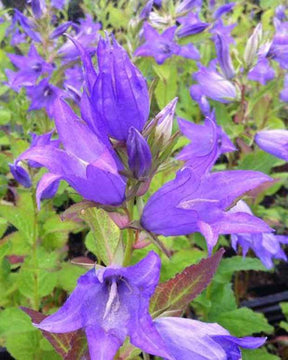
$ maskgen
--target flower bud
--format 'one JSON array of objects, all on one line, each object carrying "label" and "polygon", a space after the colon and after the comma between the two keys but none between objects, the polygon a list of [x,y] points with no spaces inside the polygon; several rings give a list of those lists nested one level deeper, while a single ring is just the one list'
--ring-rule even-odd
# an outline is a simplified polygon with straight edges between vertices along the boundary
[{"label": "flower bud", "polygon": [[149,173],[151,167],[152,161],[152,157],[150,149],[148,143],[138,130],[133,127],[132,126],[129,130],[127,141],[127,145],[128,161],[129,167],[132,172],[134,177],[138,179],[147,177]]},{"label": "flower bud", "polygon": [[9,164],[10,170],[15,180],[23,186],[27,188],[31,187],[32,183],[29,175],[27,171],[21,166],[21,162],[14,162],[13,164]]},{"label": "flower bud", "polygon": [[162,145],[166,145],[170,138],[172,133],[173,122],[174,118],[175,110],[177,104],[178,98],[175,98],[161,110],[152,121],[149,126],[154,126],[152,125],[156,124],[155,131],[155,141],[162,139]]},{"label": "flower bud", "polygon": [[256,27],[253,33],[248,40],[247,43],[244,53],[244,60],[247,67],[251,67],[255,61],[256,59],[257,54],[262,38],[262,25],[260,22]]}]

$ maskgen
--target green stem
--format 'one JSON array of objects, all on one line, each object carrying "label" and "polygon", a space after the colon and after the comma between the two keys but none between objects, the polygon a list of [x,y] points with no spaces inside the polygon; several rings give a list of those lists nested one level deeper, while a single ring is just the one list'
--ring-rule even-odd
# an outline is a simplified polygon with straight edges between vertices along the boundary
[{"label": "green stem", "polygon": [[123,266],[127,266],[130,265],[131,258],[132,256],[134,241],[134,232],[132,229],[128,229],[128,237],[127,241],[124,255]]},{"label": "green stem", "polygon": [[37,249],[38,229],[38,211],[36,201],[36,195],[34,190],[32,195],[33,205],[34,221],[33,236],[32,253],[33,261],[34,267],[33,265],[34,275],[33,273],[34,281],[34,302],[33,306],[34,310],[38,311],[40,306],[39,292],[39,288],[38,281],[39,283],[38,272]]}]

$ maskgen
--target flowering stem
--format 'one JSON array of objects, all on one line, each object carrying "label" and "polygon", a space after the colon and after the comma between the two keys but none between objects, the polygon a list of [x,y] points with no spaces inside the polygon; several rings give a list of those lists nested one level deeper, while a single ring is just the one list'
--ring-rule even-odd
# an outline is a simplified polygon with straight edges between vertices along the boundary
[{"label": "flowering stem", "polygon": [[[132,256],[134,241],[135,241],[134,234],[134,230],[132,229],[128,229],[128,234],[127,241],[125,249],[123,264],[123,266],[127,266],[130,265],[131,258]],[[129,218],[130,221],[134,220],[133,219],[134,201],[134,197],[128,202],[127,207],[127,211]]]},{"label": "flowering stem", "polygon": [[34,219],[33,234],[32,255],[33,256],[34,272],[33,276],[34,278],[34,308],[35,310],[39,310],[39,300],[38,271],[37,250],[38,226],[37,228],[38,220],[38,211],[36,201],[36,195],[34,190],[32,194],[33,208]]}]

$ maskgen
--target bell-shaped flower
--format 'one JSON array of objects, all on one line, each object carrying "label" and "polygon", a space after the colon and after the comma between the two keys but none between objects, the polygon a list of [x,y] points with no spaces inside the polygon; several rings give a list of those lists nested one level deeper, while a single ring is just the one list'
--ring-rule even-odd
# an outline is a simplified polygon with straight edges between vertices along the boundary
[{"label": "bell-shaped flower", "polygon": [[224,41],[228,46],[228,44],[235,43],[235,41],[231,34],[232,30],[234,29],[237,24],[236,23],[225,26],[221,18],[214,23],[214,24],[210,31],[213,35],[213,37],[216,35],[220,35],[224,40]]},{"label": "bell-shaped flower", "polygon": [[277,61],[282,68],[287,70],[288,68],[288,22],[282,22],[276,18],[274,18],[274,24],[276,32],[273,39],[268,55],[274,60]]},{"label": "bell-shaped flower", "polygon": [[140,132],[141,132],[148,118],[150,109],[148,88],[145,79],[140,72],[132,63],[127,53],[117,42],[113,37],[111,43],[109,38],[99,40],[97,51],[98,63],[98,74],[92,91],[91,102],[97,115],[95,121],[97,121],[96,127],[106,129],[107,135],[118,140],[126,141],[128,136],[129,130],[132,126]]},{"label": "bell-shaped flower", "polygon": [[239,338],[232,336],[226,329],[215,323],[206,323],[191,319],[172,317],[162,317],[155,320],[156,327],[170,353],[174,356],[174,360],[227,360],[241,360],[241,352],[240,348],[253,349],[260,347],[265,343],[266,339],[264,338],[249,337]]},{"label": "bell-shaped flower", "polygon": [[255,137],[255,141],[260,148],[265,151],[283,160],[288,161],[288,130],[278,129],[280,130],[266,130],[258,132]]},{"label": "bell-shaped flower", "polygon": [[176,14],[180,14],[185,12],[189,12],[193,10],[195,10],[199,11],[201,8],[202,4],[202,0],[181,0],[183,1],[179,1],[176,6]]},{"label": "bell-shaped flower", "polygon": [[[95,46],[99,38],[99,31],[101,28],[101,23],[95,23],[90,15],[87,15],[85,19],[80,19],[79,24],[73,23],[73,27],[74,31],[72,37],[77,41],[78,41],[87,52],[93,54],[95,53]],[[58,51],[59,55],[66,61],[70,61],[75,60],[79,57],[79,53],[77,49],[71,41],[67,40],[60,48]]]},{"label": "bell-shaped flower", "polygon": [[54,314],[49,316],[36,326],[40,329],[54,333],[64,333],[74,331],[82,328],[86,334],[91,360],[105,359],[112,360],[120,347],[129,335],[130,342],[147,353],[173,360],[165,350],[165,344],[156,329],[149,312],[149,301],[158,283],[161,263],[159,256],[151,251],[144,259],[135,265],[125,268],[113,265],[106,268],[97,270],[93,269],[80,277],[77,286],[62,307]]},{"label": "bell-shaped flower", "polygon": [[[238,247],[241,247],[244,258],[250,249],[252,249],[257,257],[261,260],[264,266],[270,270],[273,266],[273,259],[281,259],[287,261],[287,257],[284,251],[281,247],[281,244],[288,244],[288,236],[276,235],[272,233],[259,232],[259,233],[250,234],[246,234],[240,233],[231,235],[231,240],[233,248],[236,252]],[[240,200],[237,205],[229,210],[230,213],[241,212],[253,215],[252,211],[249,207],[244,201]]]},{"label": "bell-shaped flower", "polygon": [[180,50],[180,46],[174,40],[177,27],[173,26],[167,29],[161,34],[158,33],[156,29],[153,28],[150,24],[146,22],[143,27],[145,41],[144,44],[137,48],[133,55],[138,56],[153,56],[158,64],[164,64],[165,60],[171,57],[176,54],[178,54]]},{"label": "bell-shaped flower", "polygon": [[177,22],[179,22],[180,26],[177,31],[177,36],[180,38],[188,36],[197,34],[202,32],[208,28],[210,24],[202,21],[199,19],[199,15],[195,13],[190,12],[185,16],[177,19]]},{"label": "bell-shaped flower", "polygon": [[225,37],[217,33],[214,37],[215,46],[216,50],[217,58],[223,74],[227,80],[234,78],[235,72],[232,62],[229,49],[229,44],[226,42]]},{"label": "bell-shaped flower", "polygon": [[270,177],[262,173],[254,171],[241,171],[241,170],[217,172],[200,176],[195,175],[193,171],[189,168],[185,168],[177,172],[175,179],[167,183],[163,186],[150,197],[144,208],[140,222],[144,229],[159,235],[170,236],[185,235],[197,232],[202,233],[206,239],[208,248],[210,253],[215,245],[220,234],[267,232],[271,230],[263,221],[249,214],[239,212],[231,214],[226,211],[239,196],[267,181],[271,181]]},{"label": "bell-shaped flower", "polygon": [[190,144],[184,147],[176,157],[179,160],[185,161],[187,167],[188,166],[199,176],[210,171],[213,166],[220,155],[227,152],[236,151],[235,147],[227,135],[221,127],[217,125],[214,111],[208,116],[206,118],[204,124],[195,124],[189,121],[179,118],[178,119],[178,123],[181,131],[191,142]]},{"label": "bell-shaped flower", "polygon": [[145,179],[149,174],[152,163],[152,155],[148,144],[145,138],[140,134],[138,130],[131,126],[128,136],[126,145],[127,147],[128,161],[129,167],[133,175],[137,179]]},{"label": "bell-shaped flower", "polygon": [[26,188],[30,188],[32,185],[31,179],[29,174],[26,169],[21,166],[22,164],[16,161],[12,164],[11,162],[9,165],[10,171],[16,181]]},{"label": "bell-shaped flower", "polygon": [[45,61],[38,53],[34,45],[32,44],[27,55],[27,56],[12,54],[8,54],[8,56],[13,65],[18,68],[18,72],[13,72],[10,70],[6,70],[6,74],[8,78],[9,85],[14,91],[19,91],[21,87],[26,86],[31,86],[35,85],[39,77],[45,73],[50,74],[53,70],[53,66]]},{"label": "bell-shaped flower", "polygon": [[125,194],[125,180],[119,175],[118,171],[124,169],[112,148],[105,144],[90,130],[88,126],[79,119],[68,105],[62,99],[58,99],[55,103],[55,122],[60,141],[63,145],[65,150],[59,149],[52,145],[46,145],[40,144],[27,150],[18,157],[18,161],[22,160],[34,161],[47,168],[49,172],[44,174],[38,185],[36,194],[39,207],[41,196],[45,189],[53,183],[62,179],[66,181],[86,199],[99,203],[109,205],[118,205],[123,202]]},{"label": "bell-shaped flower", "polygon": [[45,0],[28,0],[27,3],[30,4],[33,12],[33,14],[37,19],[42,17],[42,16],[47,10]]},{"label": "bell-shaped flower", "polygon": [[45,109],[47,113],[50,118],[54,118],[56,108],[55,107],[55,103],[58,98],[65,95],[64,91],[49,83],[48,79],[44,77],[37,85],[33,86],[27,86],[26,89],[27,94],[31,101],[30,107],[29,107],[28,111],[36,110]]},{"label": "bell-shaped flower", "polygon": [[262,43],[263,31],[262,25],[263,24],[259,23],[254,30],[252,34],[249,38],[246,45],[244,52],[244,60],[247,67],[249,67],[254,64],[258,55],[259,55],[259,58],[264,58],[266,54],[261,54],[262,50],[264,49],[260,49],[261,41]]},{"label": "bell-shaped flower", "polygon": [[78,103],[80,102],[82,94],[82,89],[84,80],[83,76],[83,72],[80,66],[78,65],[73,66],[75,67],[71,67],[65,70],[65,78],[63,84],[63,86],[73,100]]},{"label": "bell-shaped flower", "polygon": [[249,71],[248,75],[248,79],[251,80],[256,81],[262,84],[262,85],[266,85],[267,82],[273,80],[275,76],[275,72],[273,68],[270,65],[269,60],[265,58],[260,58],[262,59],[259,59],[256,65]]},{"label": "bell-shaped flower", "polygon": [[217,19],[223,16],[223,15],[228,13],[232,11],[236,3],[232,2],[231,3],[223,5],[216,9],[213,15],[213,18],[216,19]]},{"label": "bell-shaped flower", "polygon": [[280,5],[278,5],[275,9],[275,15],[278,20],[283,21],[287,19],[286,12],[286,6],[282,4]]},{"label": "bell-shaped flower", "polygon": [[233,83],[220,74],[216,69],[217,59],[211,62],[208,68],[205,67],[199,64],[199,71],[194,74],[193,77],[197,82],[199,86],[199,90],[201,91],[202,95],[206,96],[216,101],[224,103],[228,103],[232,101],[237,98],[237,92],[235,87]]},{"label": "bell-shaped flower", "polygon": [[22,29],[33,41],[37,42],[41,42],[41,37],[39,33],[35,31],[34,32],[35,25],[24,15],[18,10],[16,9],[14,9],[14,13],[13,22],[19,22],[20,25]]},{"label": "bell-shaped flower", "polygon": [[201,111],[205,116],[209,116],[211,109],[210,111],[210,106],[209,101],[208,101],[206,96],[203,93],[200,86],[198,85],[192,85],[190,88],[190,95],[193,100],[197,102],[199,106]]}]

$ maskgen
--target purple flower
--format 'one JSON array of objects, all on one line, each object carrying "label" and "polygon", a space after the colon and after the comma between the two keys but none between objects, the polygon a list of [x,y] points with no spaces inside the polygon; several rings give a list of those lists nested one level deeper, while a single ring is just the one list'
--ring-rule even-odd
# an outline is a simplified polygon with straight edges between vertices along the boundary
[{"label": "purple flower", "polygon": [[66,2],[66,0],[51,0],[51,5],[55,8],[59,10],[63,9],[64,6]]},{"label": "purple flower", "polygon": [[139,17],[140,20],[146,20],[148,19],[153,6],[153,2],[155,1],[152,0],[148,0],[147,2],[141,11]]},{"label": "purple flower", "polygon": [[200,11],[202,4],[202,0],[183,0],[179,2],[178,3],[176,9],[176,13],[179,14],[190,11],[196,8],[196,10]]},{"label": "purple flower", "polygon": [[184,147],[176,157],[179,160],[183,160],[194,172],[196,174],[200,176],[205,173],[209,172],[220,155],[226,152],[236,151],[236,149],[231,141],[221,127],[217,125],[214,112],[207,116],[203,125],[195,124],[189,121],[179,118],[178,119],[179,126],[181,131],[191,142],[190,144]]},{"label": "purple flower", "polygon": [[152,163],[152,157],[150,149],[148,144],[145,138],[133,127],[131,127],[128,134],[127,143],[128,162],[130,170],[132,171],[133,175],[136,179],[145,179],[149,174]]},{"label": "purple flower", "polygon": [[273,41],[269,50],[268,56],[272,57],[272,59],[278,62],[280,66],[284,69],[288,69],[288,22],[282,22],[277,19],[278,18],[274,18],[274,23],[276,31]]},{"label": "purple flower", "polygon": [[54,29],[54,31],[50,34],[49,38],[51,39],[55,39],[62,35],[67,31],[69,27],[73,25],[72,21],[68,21],[63,23]]},{"label": "purple flower", "polygon": [[37,19],[42,17],[43,13],[47,12],[46,11],[46,7],[45,0],[28,0],[27,3],[31,4],[32,10],[34,15]]},{"label": "purple flower", "polygon": [[180,38],[200,33],[204,31],[210,24],[208,23],[203,22],[199,19],[199,15],[194,13],[190,13],[184,17],[178,18],[177,20],[180,24],[181,25],[177,31],[177,36]]},{"label": "purple flower", "polygon": [[284,80],[284,87],[282,91],[280,93],[280,99],[285,102],[288,102],[288,74],[286,74]]},{"label": "purple flower", "polygon": [[255,137],[255,141],[260,148],[265,151],[277,157],[286,161],[288,161],[288,130],[265,130],[257,133]]},{"label": "purple flower", "polygon": [[[145,79],[137,68],[132,63],[127,53],[117,42],[113,37],[111,44],[109,38],[105,39],[100,39],[97,50],[98,62],[98,74],[93,89],[91,97],[91,102],[96,113],[96,117],[97,125],[94,121],[93,127],[99,128],[106,129],[107,136],[123,141],[127,139],[130,127],[133,127],[141,132],[148,118],[150,109],[148,88]],[[87,70],[87,66],[84,72],[84,77]]]},{"label": "purple flower", "polygon": [[18,91],[24,86],[32,86],[36,84],[38,78],[45,73],[50,74],[53,70],[53,66],[45,61],[38,53],[36,49],[33,44],[32,44],[28,53],[27,56],[18,55],[14,54],[8,54],[8,56],[11,61],[13,65],[19,69],[16,73],[10,70],[6,70],[6,74],[8,78],[8,84],[13,90]]},{"label": "purple flower", "polygon": [[217,8],[213,15],[214,19],[219,19],[217,18],[223,17],[221,16],[232,11],[235,5],[235,3],[233,2],[231,3],[220,6],[218,9]]},{"label": "purple flower", "polygon": [[267,82],[273,80],[275,76],[275,72],[273,68],[270,65],[269,60],[265,58],[260,58],[262,59],[259,59],[256,65],[249,71],[248,75],[248,79],[251,80],[256,81],[262,84],[262,85],[266,85]]},{"label": "purple flower", "polygon": [[261,220],[249,214],[225,212],[226,210],[239,196],[263,183],[272,180],[268,176],[259,172],[251,171],[241,171],[241,170],[217,172],[201,176],[203,177],[196,176],[190,168],[185,168],[177,172],[175,179],[167,183],[152,195],[146,204],[140,221],[143,228],[156,234],[160,234],[166,236],[187,235],[195,232],[201,232],[206,239],[209,252],[210,254],[217,241],[219,234],[269,232],[270,228]]},{"label": "purple flower", "polygon": [[[99,30],[101,29],[101,25],[99,23],[95,23],[90,15],[87,15],[85,19],[81,19],[79,25],[74,23],[72,24],[76,31],[76,35],[72,38],[80,43],[85,50],[92,54],[95,52],[95,45],[99,38]],[[73,43],[69,39],[58,51],[59,55],[63,57],[67,61],[75,60],[79,56],[79,52]]]},{"label": "purple flower", "polygon": [[19,162],[15,161],[13,164],[9,164],[10,171],[13,176],[15,180],[23,186],[27,188],[31,187],[32,183],[29,175],[27,171],[23,168]]},{"label": "purple flower", "polygon": [[83,72],[80,66],[79,65],[75,65],[74,67],[69,68],[65,70],[65,79],[63,85],[66,90],[73,100],[77,102],[80,102],[81,97],[82,93],[81,91],[83,84],[84,79],[83,76]]},{"label": "purple flower", "polygon": [[[31,187],[32,183],[29,175],[27,171],[21,166],[22,161],[17,158],[14,162],[14,164],[9,164],[11,172],[16,181],[25,187]],[[59,140],[53,140],[51,139],[53,131],[42,135],[38,135],[31,133],[32,140],[30,145],[29,150],[37,146],[49,146],[53,147],[58,148],[60,144]],[[59,181],[55,181],[55,182],[46,188],[41,195],[41,200],[53,197],[57,191],[59,183]],[[30,167],[38,168],[42,166],[40,163],[30,160],[28,163]]]},{"label": "purple flower", "polygon": [[87,200],[94,201],[98,203],[110,205],[117,205],[123,202],[125,194],[125,181],[117,172],[123,168],[112,147],[105,144],[90,130],[88,126],[77,117],[72,110],[63,100],[57,99],[53,105],[54,109],[55,122],[59,138],[65,149],[59,149],[52,145],[40,144],[29,149],[19,156],[18,161],[23,160],[34,161],[47,168],[50,171],[43,176],[38,185],[36,194],[38,206],[40,205],[40,199],[43,192],[53,183],[62,179],[66,181]]},{"label": "purple flower", "polygon": [[214,40],[216,49],[217,58],[222,71],[225,76],[225,78],[229,80],[230,79],[234,77],[235,73],[235,71],[232,63],[230,54],[229,49],[229,45],[226,40],[224,36],[217,34],[214,36]]},{"label": "purple flower", "polygon": [[13,21],[18,21],[21,26],[23,30],[30,38],[36,42],[41,42],[41,38],[40,34],[34,31],[34,24],[25,16],[19,11],[16,9],[14,9],[14,16]]},{"label": "purple flower", "polygon": [[193,359],[194,360],[241,360],[241,352],[239,347],[254,349],[260,347],[265,343],[266,339],[250,337],[238,338],[230,335],[228,331],[216,323],[206,323],[195,320],[173,317],[162,317],[155,320],[155,325],[171,355],[173,355],[175,360]]},{"label": "purple flower", "polygon": [[200,86],[198,85],[192,85],[190,88],[190,95],[193,100],[197,102],[199,106],[202,113],[207,116],[210,114],[210,105],[206,97],[203,93]]},{"label": "purple flower", "polygon": [[[243,255],[245,257],[249,249],[251,248],[259,259],[260,259],[265,267],[269,269],[273,267],[273,259],[281,259],[287,261],[287,257],[285,253],[281,247],[281,244],[288,244],[288,236],[275,235],[272,233],[259,233],[252,234],[234,234],[231,236],[232,246],[235,251],[237,251],[237,247],[240,246],[242,247]],[[240,200],[235,207],[229,210],[230,213],[237,212],[241,212],[253,215],[253,213],[245,202]]]},{"label": "purple flower", "polygon": [[210,32],[211,33],[215,35],[220,35],[223,39],[223,40],[227,45],[233,43],[235,43],[235,41],[231,34],[232,31],[236,25],[237,24],[233,24],[225,26],[222,20],[223,19],[220,19],[216,21]]},{"label": "purple flower", "polygon": [[236,89],[233,83],[224,78],[220,73],[216,71],[216,60],[210,62],[208,69],[200,64],[199,65],[199,71],[195,73],[193,77],[198,83],[200,92],[205,96],[212,98],[214,100],[224,103],[228,103],[232,101],[237,97]]},{"label": "purple flower", "polygon": [[286,19],[286,12],[285,14],[286,9],[285,5],[280,5],[276,7],[275,12],[275,16],[281,21],[287,20]]},{"label": "purple flower", "polygon": [[130,342],[147,353],[169,359],[170,355],[165,350],[166,346],[156,329],[149,312],[149,301],[158,283],[161,263],[159,256],[151,251],[144,259],[135,265],[125,268],[113,265],[100,270],[93,269],[80,277],[77,286],[62,307],[54,314],[49,316],[39,324],[35,326],[43,330],[55,333],[64,333],[74,331],[81,328],[85,329],[91,360],[101,359],[112,360],[120,347],[129,335]]},{"label": "purple flower", "polygon": [[28,111],[37,110],[44,108],[50,118],[53,118],[55,114],[54,113],[56,109],[54,105],[56,100],[61,96],[65,95],[62,90],[49,83],[48,79],[46,78],[41,80],[38,85],[32,86],[27,86],[26,89],[27,94],[31,101],[30,107],[29,107]]},{"label": "purple flower", "polygon": [[175,43],[174,38],[177,27],[175,26],[171,27],[167,29],[160,35],[152,26],[147,23],[145,23],[143,27],[145,40],[145,43],[135,50],[134,56],[153,56],[158,64],[163,64],[167,58],[169,58],[174,55],[179,53],[180,49],[179,45]]}]

